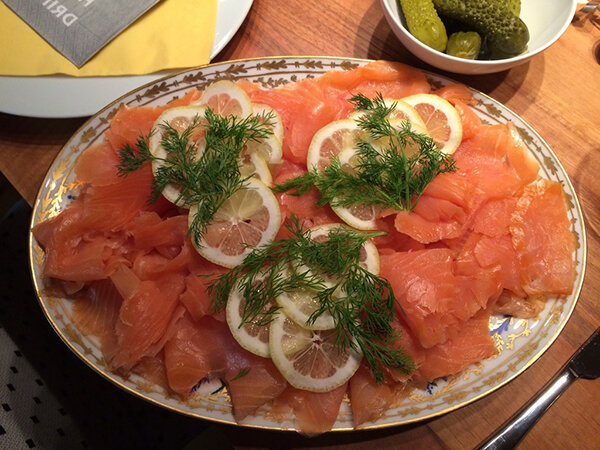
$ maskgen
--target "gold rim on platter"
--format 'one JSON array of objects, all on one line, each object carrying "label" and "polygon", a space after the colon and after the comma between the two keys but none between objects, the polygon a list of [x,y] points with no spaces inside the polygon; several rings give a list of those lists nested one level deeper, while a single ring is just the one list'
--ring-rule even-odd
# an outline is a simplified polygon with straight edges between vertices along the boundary
[{"label": "gold rim on platter", "polygon": [[[377,421],[364,424],[360,429],[370,429],[405,424],[431,418],[459,408],[493,392],[520,374],[536,361],[554,341],[566,324],[576,304],[584,278],[587,246],[582,212],[576,194],[563,167],[547,144],[530,125],[509,109],[481,92],[469,88],[478,103],[472,107],[485,124],[513,122],[527,148],[540,165],[540,176],[563,184],[576,245],[575,260],[577,273],[573,293],[568,296],[550,297],[543,312],[535,319],[516,319],[509,317],[491,317],[490,333],[499,351],[498,355],[468,367],[460,374],[430,383],[424,390],[416,390],[397,407],[388,411]],[[221,79],[253,81],[265,88],[271,88],[310,77],[317,77],[331,70],[348,70],[367,64],[371,60],[331,57],[278,57],[246,59],[207,65],[168,76],[143,86],[118,99],[93,116],[72,136],[59,153],[47,173],[34,204],[31,227],[61,212],[77,194],[81,186],[76,180],[73,169],[79,156],[84,149],[102,140],[110,121],[120,106],[157,106],[179,97],[193,87],[201,89],[214,81]],[[231,402],[225,389],[213,394],[214,387],[208,386],[192,395],[188,401],[182,401],[162,389],[135,375],[125,378],[110,372],[95,338],[81,334],[72,321],[72,302],[68,299],[49,295],[44,289],[44,279],[40,276],[45,254],[30,232],[30,265],[35,289],[43,311],[53,328],[71,350],[97,372],[121,388],[162,407],[191,416],[223,423],[236,424],[231,413]],[[278,430],[294,430],[293,423],[277,422],[265,406],[239,426]],[[349,402],[346,397],[332,431],[347,431],[353,429]],[[439,88],[455,81],[436,74],[424,72],[433,88]]]}]

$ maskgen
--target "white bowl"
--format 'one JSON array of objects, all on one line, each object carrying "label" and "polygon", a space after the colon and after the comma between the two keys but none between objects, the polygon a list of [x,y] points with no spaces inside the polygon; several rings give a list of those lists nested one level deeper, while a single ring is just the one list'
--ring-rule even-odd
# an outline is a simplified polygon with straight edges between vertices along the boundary
[{"label": "white bowl", "polygon": [[396,35],[407,49],[421,60],[440,69],[455,73],[468,74],[483,74],[503,71],[523,63],[552,45],[564,32],[573,18],[577,4],[576,0],[522,0],[520,16],[529,29],[530,37],[527,50],[523,53],[517,56],[505,59],[493,60],[469,60],[456,57],[434,50],[421,42],[409,33],[397,0],[380,0],[387,21]]}]

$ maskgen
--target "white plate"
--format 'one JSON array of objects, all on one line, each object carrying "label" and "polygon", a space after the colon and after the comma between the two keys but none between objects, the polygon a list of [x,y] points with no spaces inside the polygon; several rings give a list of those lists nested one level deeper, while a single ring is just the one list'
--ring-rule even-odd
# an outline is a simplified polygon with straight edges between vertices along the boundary
[{"label": "white plate", "polygon": [[[45,118],[64,118],[90,116],[115,99],[134,89],[171,73],[166,71],[147,75],[110,77],[75,77],[60,75],[33,77],[0,76],[0,111],[17,115]],[[218,0],[215,33],[211,54],[211,60],[220,52],[236,33],[250,10],[253,0]]]},{"label": "white plate", "polygon": [[[517,115],[498,102],[477,91],[470,89],[478,103],[472,107],[481,120],[491,124],[512,122],[520,134],[526,147],[540,165],[540,177],[563,184],[569,217],[576,242],[576,279],[572,294],[565,296],[550,296],[542,313],[535,319],[516,319],[498,316],[490,319],[490,333],[499,351],[498,355],[468,367],[461,374],[437,380],[422,390],[416,390],[397,407],[388,411],[377,421],[364,424],[361,428],[377,428],[419,421],[448,412],[472,402],[494,391],[521,373],[538,359],[559,335],[575,307],[584,277],[586,257],[586,242],[582,213],[574,190],[564,169],[553,152],[538,134]],[[203,88],[214,81],[223,78],[255,82],[268,89],[290,82],[318,76],[330,70],[348,70],[366,64],[367,60],[311,57],[279,57],[218,63],[180,73],[133,91],[96,114],[81,127],[65,145],[53,163],[43,183],[33,208],[32,226],[54,216],[68,206],[81,187],[76,181],[73,168],[84,149],[103,140],[110,121],[120,106],[163,105],[194,87]],[[235,423],[231,410],[230,398],[225,390],[210,394],[216,387],[208,388],[207,392],[196,391],[188,401],[181,401],[162,389],[135,376],[124,378],[108,370],[96,339],[84,336],[77,329],[72,319],[72,300],[53,296],[44,290],[44,280],[41,275],[45,254],[30,233],[30,262],[36,291],[45,314],[52,325],[71,350],[96,371],[120,387],[157,405],[192,416],[225,423]],[[268,407],[263,407],[253,416],[248,417],[242,425],[251,427],[277,429],[293,429],[293,424],[275,422]],[[333,431],[352,430],[352,417],[348,400],[343,403]],[[453,80],[431,73],[425,73],[434,89],[449,84]]]}]

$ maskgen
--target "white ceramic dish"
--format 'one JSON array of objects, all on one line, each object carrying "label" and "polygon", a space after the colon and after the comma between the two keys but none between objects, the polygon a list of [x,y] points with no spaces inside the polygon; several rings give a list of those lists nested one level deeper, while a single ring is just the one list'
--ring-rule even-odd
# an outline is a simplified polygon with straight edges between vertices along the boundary
[{"label": "white ceramic dish", "polygon": [[[102,77],[75,77],[58,75],[37,77],[20,77],[0,76],[0,112],[31,117],[55,118],[83,117],[92,115],[113,100],[138,87],[168,75],[172,71],[136,76]],[[218,0],[214,39],[211,54],[211,60],[220,52],[236,33],[250,10],[253,0]]]},{"label": "white ceramic dish", "polygon": [[521,0],[521,18],[526,24],[529,30],[530,38],[527,50],[522,54],[511,58],[499,60],[468,60],[448,55],[431,48],[421,42],[409,33],[403,16],[397,0],[380,0],[386,20],[398,38],[407,49],[421,60],[437,68],[451,72],[465,74],[483,74],[503,71],[524,63],[550,46],[563,34],[573,18],[577,4],[576,0]]},{"label": "white ceramic dish", "polygon": [[[414,422],[442,414],[470,403],[494,391],[518,375],[537,360],[559,335],[575,306],[585,273],[586,243],[582,214],[576,195],[565,171],[550,148],[530,126],[500,103],[477,91],[471,90],[478,103],[474,108],[477,114],[489,124],[513,122],[527,147],[541,167],[540,176],[559,182],[564,186],[573,233],[577,243],[576,258],[576,279],[573,293],[565,297],[550,297],[538,319],[523,320],[494,316],[490,322],[490,332],[499,351],[497,356],[471,366],[458,375],[431,383],[426,389],[414,391],[400,406],[389,411],[377,421],[365,424],[361,428],[377,428]],[[87,147],[103,140],[111,118],[120,106],[163,105],[193,87],[203,88],[226,74],[228,79],[244,79],[259,83],[265,88],[277,87],[288,82],[318,76],[330,70],[348,70],[367,63],[363,60],[336,58],[281,57],[276,59],[267,58],[219,63],[177,74],[133,91],[111,104],[88,120],[65,145],[50,168],[34,205],[32,217],[32,226],[57,214],[68,205],[81,187],[76,181],[73,169],[79,156]],[[30,262],[35,286],[43,311],[58,334],[72,351],[97,372],[122,388],[160,406],[192,416],[225,423],[234,423],[229,396],[225,389],[213,394],[214,386],[198,391],[186,402],[179,400],[159,387],[135,376],[126,379],[109,371],[103,358],[97,340],[80,334],[72,320],[72,302],[68,299],[51,296],[44,291],[44,280],[40,276],[45,254],[30,234]],[[275,422],[267,406],[241,424],[249,427],[275,429],[293,429],[293,424]],[[352,417],[347,399],[343,404],[333,431],[352,430]],[[447,78],[427,72],[429,83],[437,88],[453,82]],[[158,97],[154,94],[159,83],[161,87]]]}]

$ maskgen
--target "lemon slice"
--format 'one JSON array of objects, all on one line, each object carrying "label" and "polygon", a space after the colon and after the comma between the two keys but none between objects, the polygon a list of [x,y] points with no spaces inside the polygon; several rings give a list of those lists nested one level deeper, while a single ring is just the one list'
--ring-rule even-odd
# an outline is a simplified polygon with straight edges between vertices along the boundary
[{"label": "lemon slice", "polygon": [[[420,152],[420,143],[421,142],[408,138],[404,150],[405,157],[409,157]],[[373,147],[380,152],[389,147],[390,143],[390,137],[384,136],[375,140],[371,139],[369,141]],[[426,127],[423,122],[419,120],[418,122],[409,122],[411,131],[423,135],[428,136],[428,132]],[[390,125],[397,130],[402,130],[406,125],[407,120],[394,118],[389,120]],[[399,144],[394,141],[394,148]]]},{"label": "lemon slice", "polygon": [[[405,145],[404,152],[405,156],[408,157],[412,156],[420,152],[420,141],[414,140],[407,138],[406,147]],[[426,136],[430,137],[427,128],[423,122],[411,122],[410,124],[412,132],[420,134]],[[403,128],[405,124],[405,121],[400,119],[393,119],[389,122],[395,129],[399,130]]]},{"label": "lemon slice", "polygon": [[233,115],[240,118],[244,118],[252,114],[253,109],[251,101],[245,91],[232,82],[227,80],[221,80],[213,83],[204,90],[200,98],[196,103],[211,108],[214,112],[223,116]]},{"label": "lemon slice", "polygon": [[[394,121],[398,120],[403,121],[408,121],[421,129],[426,129],[425,123],[414,107],[399,99],[384,98],[383,101],[385,106],[389,108],[394,104],[394,108],[387,118],[390,121]],[[358,110],[351,114],[350,118],[355,120],[361,117],[365,114],[365,111]]]},{"label": "lemon slice", "polygon": [[366,136],[365,132],[361,130],[355,120],[351,119],[345,119],[332,122],[319,129],[312,138],[307,155],[307,167],[309,171],[315,168],[319,171],[321,171],[330,164],[331,157],[338,155],[342,150],[355,148],[360,139]]},{"label": "lemon slice", "polygon": [[[199,158],[205,147],[204,134],[206,126],[206,121],[204,117],[206,109],[201,106],[184,106],[168,109],[163,112],[155,122],[153,128],[153,132],[149,139],[149,151],[156,158],[160,158],[152,160],[152,169],[155,176],[161,167],[165,165],[164,160],[168,159],[168,155],[162,144],[165,131],[164,126],[168,125],[180,133],[187,129],[196,119],[197,127],[191,132],[190,140],[196,147],[196,158]],[[181,196],[182,191],[177,185],[169,184],[163,189],[162,194],[166,199],[180,207],[188,208],[189,206]]]},{"label": "lemon slice", "polygon": [[284,132],[283,123],[280,115],[274,109],[267,105],[261,104],[253,103],[253,114],[265,115],[270,113],[271,117],[270,121],[272,125],[273,136],[277,138],[281,142],[283,142],[283,136]]},{"label": "lemon slice", "polygon": [[296,323],[304,328],[312,330],[327,330],[335,328],[335,322],[332,316],[326,312],[320,315],[312,324],[308,324],[308,320],[312,313],[319,309],[320,306],[319,301],[316,297],[317,291],[307,288],[301,288],[293,291],[280,294],[275,301],[281,306],[288,317]]},{"label": "lemon slice", "polygon": [[[376,246],[370,239],[363,244],[361,250],[360,265],[370,272],[375,275],[379,275],[380,266],[379,265],[379,254]],[[316,241],[319,242],[327,239],[331,230],[342,228],[342,229],[347,228],[344,224],[324,224],[311,228],[311,238]]]},{"label": "lemon slice", "polygon": [[[278,304],[286,315],[304,328],[315,330],[325,330],[335,328],[335,323],[334,318],[327,312],[320,314],[312,324],[307,324],[309,317],[321,307],[319,301],[316,297],[317,291],[308,288],[304,288],[280,294],[276,299]],[[364,243],[361,249],[360,265],[375,275],[379,275],[379,255],[376,247],[370,239]],[[325,224],[311,229],[311,238],[318,242],[327,239],[331,230],[345,226],[341,224]],[[344,301],[345,293],[341,289],[335,293],[340,301]],[[324,277],[325,285],[330,288],[334,285],[335,281]],[[311,269],[301,264],[296,270],[305,271],[310,271]]]},{"label": "lemon slice", "polygon": [[[348,206],[331,205],[332,210],[347,224],[352,227],[361,230],[373,230],[377,228],[376,218],[378,217],[382,209],[379,205],[375,205],[353,204]],[[357,148],[347,148],[337,155],[343,170],[351,173],[355,173],[359,162]],[[408,138],[404,150],[405,156],[409,157],[420,152],[420,143],[419,141]],[[389,137],[382,137],[376,140],[370,140],[370,142],[376,150],[382,151],[389,146]],[[410,123],[412,131],[427,136],[427,130],[422,122]],[[395,118],[389,121],[392,127],[399,130],[405,126],[407,120]]]},{"label": "lemon slice", "polygon": [[[330,164],[331,158],[340,154],[343,150],[356,149],[357,145],[360,140],[364,140],[371,143],[377,149],[383,148],[389,144],[388,138],[373,139],[367,131],[361,129],[354,118],[350,118],[332,122],[319,129],[312,138],[307,154],[307,166],[308,170],[316,169],[321,171]],[[401,108],[406,111],[413,129],[420,133],[427,134],[427,129],[424,123],[414,109],[410,105],[404,104]],[[390,117],[390,123],[397,128],[401,128],[407,120],[401,113],[402,110],[398,109],[398,114]],[[357,112],[357,116],[363,113]]]},{"label": "lemon slice", "polygon": [[[353,204],[348,206],[331,205],[332,210],[347,224],[353,228],[361,230],[375,230],[377,227],[376,219],[382,208],[376,205]],[[347,172],[354,173],[358,162],[358,157],[356,149],[349,148],[341,152],[338,156],[342,169]]]},{"label": "lemon slice", "polygon": [[272,186],[272,176],[267,163],[260,153],[253,153],[247,154],[242,154],[239,165],[240,173],[243,178],[254,176],[267,186]]},{"label": "lemon slice", "polygon": [[[270,357],[269,340],[269,325],[262,325],[255,323],[246,323],[242,325],[242,316],[246,303],[244,299],[239,285],[237,285],[231,290],[226,307],[226,320],[233,336],[240,345],[247,350],[261,357]],[[271,309],[276,307],[273,303],[268,303],[263,311],[266,313]]]},{"label": "lemon slice", "polygon": [[427,133],[439,147],[441,151],[448,154],[452,154],[457,148],[461,142],[462,138],[462,125],[459,114],[453,106],[446,100],[436,95],[430,94],[416,94],[403,98],[403,101],[414,107],[423,120],[427,129]]},{"label": "lemon slice", "polygon": [[280,164],[282,161],[282,143],[275,135],[269,135],[269,136],[259,141],[255,140],[250,140],[247,142],[245,147],[242,151],[242,155],[245,155],[255,153],[259,154],[268,164]]},{"label": "lemon slice", "polygon": [[[279,230],[281,219],[280,209],[276,198],[270,188],[256,178],[250,178],[243,187],[230,196],[216,212],[211,222],[207,227],[200,240],[198,245],[194,242],[196,249],[203,257],[216,264],[230,268],[237,266],[252,249],[272,241]],[[197,212],[197,205],[192,205],[188,220],[190,227]]]},{"label": "lemon slice", "polygon": [[336,337],[336,330],[309,330],[299,325],[282,313],[276,313],[275,317],[269,326],[269,345],[272,361],[286,380],[296,388],[314,392],[325,392],[330,391],[342,385],[355,373],[359,366],[363,355],[358,351],[350,347],[342,351],[335,345]]}]

